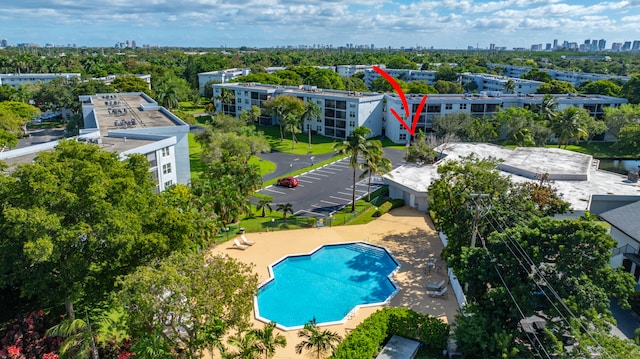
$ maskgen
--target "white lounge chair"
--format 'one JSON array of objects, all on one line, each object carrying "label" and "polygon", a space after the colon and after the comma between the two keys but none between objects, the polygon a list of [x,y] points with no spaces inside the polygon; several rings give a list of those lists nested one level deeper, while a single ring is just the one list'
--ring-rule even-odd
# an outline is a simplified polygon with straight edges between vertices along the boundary
[{"label": "white lounge chair", "polygon": [[439,282],[434,284],[430,283],[426,285],[427,290],[436,291],[438,291],[444,287],[446,283],[446,282],[444,279]]},{"label": "white lounge chair", "polygon": [[234,245],[236,248],[244,250],[245,249],[249,248],[249,246],[244,244],[241,244],[237,238],[235,238],[234,241]]},{"label": "white lounge chair", "polygon": [[248,246],[255,244],[255,241],[250,240],[246,238],[244,234],[242,234],[241,237],[242,243]]},{"label": "white lounge chair", "polygon": [[434,298],[436,297],[441,298],[446,298],[447,296],[447,287],[443,287],[443,288],[437,291],[427,291],[428,296]]}]

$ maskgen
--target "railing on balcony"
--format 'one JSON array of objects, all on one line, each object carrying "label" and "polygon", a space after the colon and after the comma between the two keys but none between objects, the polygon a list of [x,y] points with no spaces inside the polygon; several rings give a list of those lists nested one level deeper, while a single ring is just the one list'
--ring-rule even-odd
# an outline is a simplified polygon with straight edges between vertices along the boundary
[{"label": "railing on balcony", "polygon": [[612,249],[612,256],[615,256],[619,254],[630,253],[636,254],[640,254],[638,250],[634,247],[628,244],[625,245],[614,249]]}]

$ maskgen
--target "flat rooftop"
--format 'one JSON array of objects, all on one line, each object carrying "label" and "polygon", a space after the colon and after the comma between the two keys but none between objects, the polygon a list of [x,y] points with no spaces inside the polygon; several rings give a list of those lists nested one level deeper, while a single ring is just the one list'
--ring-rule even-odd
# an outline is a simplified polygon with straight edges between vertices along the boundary
[{"label": "flat rooftop", "polygon": [[[180,125],[170,118],[164,113],[157,109],[149,109],[156,104],[143,96],[142,93],[132,93],[130,94],[120,94],[100,95],[92,96],[95,115],[101,136],[108,136],[108,132],[112,130],[120,130],[146,128],[165,127]],[[146,106],[145,110],[141,109]]]},{"label": "flat rooftop", "polygon": [[499,160],[503,162],[497,167],[504,176],[509,176],[513,182],[526,182],[537,181],[536,176],[545,173],[549,173],[552,186],[556,188],[562,199],[570,203],[573,210],[588,210],[591,195],[640,195],[640,183],[633,183],[627,180],[626,176],[597,169],[597,162],[590,156],[560,149],[546,148],[519,148],[514,150],[495,145],[483,143],[449,143],[439,146],[437,150],[445,154],[445,158],[436,164],[419,166],[413,165],[406,165],[398,168],[391,172],[392,177],[385,176],[386,180],[397,183],[419,192],[426,192],[431,182],[439,178],[436,167],[447,161],[456,160],[473,154],[475,158]]}]

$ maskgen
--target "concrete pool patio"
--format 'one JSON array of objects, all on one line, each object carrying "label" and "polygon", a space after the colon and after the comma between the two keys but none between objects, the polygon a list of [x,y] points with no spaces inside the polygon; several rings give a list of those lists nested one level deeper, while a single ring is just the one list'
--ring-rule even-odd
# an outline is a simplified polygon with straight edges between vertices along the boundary
[{"label": "concrete pool patio", "polygon": [[[210,250],[211,255],[227,255],[245,263],[253,263],[260,283],[269,279],[268,266],[287,255],[308,253],[324,244],[357,241],[364,241],[386,247],[400,263],[401,267],[393,277],[400,288],[399,292],[390,300],[389,307],[404,307],[439,318],[451,324],[458,311],[457,301],[450,287],[448,298],[430,298],[425,285],[446,279],[446,265],[439,270],[427,270],[427,260],[438,258],[438,267],[442,264],[439,257],[443,247],[438,237],[432,222],[425,214],[409,207],[403,207],[394,210],[365,225],[344,226],[270,232],[250,233],[246,234],[247,238],[257,243],[244,250],[235,249],[232,239]],[[336,332],[343,337],[371,314],[383,306],[359,308],[356,313],[343,324],[326,326],[321,327]],[[284,331],[276,330],[287,338],[287,346],[276,350],[274,358],[298,358],[294,348],[300,340],[297,336],[298,330]],[[261,327],[263,323],[255,319],[255,315],[251,314],[254,327]]]}]

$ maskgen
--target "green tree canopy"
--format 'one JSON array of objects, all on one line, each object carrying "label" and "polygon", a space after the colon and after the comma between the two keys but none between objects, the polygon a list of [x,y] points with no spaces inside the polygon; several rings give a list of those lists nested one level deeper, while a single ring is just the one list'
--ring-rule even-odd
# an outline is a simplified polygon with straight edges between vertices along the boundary
[{"label": "green tree canopy", "polygon": [[583,93],[590,94],[598,94],[607,96],[620,97],[621,90],[621,86],[614,82],[610,80],[598,80],[596,81],[590,81],[579,86],[579,90]]},{"label": "green tree canopy", "polygon": [[134,272],[124,277],[120,283],[121,289],[117,297],[119,302],[128,312],[128,321],[133,341],[140,341],[151,336],[156,336],[177,357],[182,349],[189,358],[201,357],[204,350],[222,346],[222,338],[233,328],[242,330],[247,327],[257,286],[257,276],[253,274],[251,266],[232,259],[217,257],[206,257],[199,253],[177,253],[156,264],[140,267]]},{"label": "green tree canopy", "polygon": [[32,164],[21,165],[9,174],[0,176],[0,232],[4,234],[0,241],[3,250],[0,254],[0,289],[14,291],[15,296],[34,308],[58,308],[65,302],[69,316],[73,319],[72,303],[76,302],[97,303],[112,289],[116,277],[129,273],[139,265],[167,255],[175,250],[203,247],[192,223],[191,214],[181,212],[170,206],[166,206],[163,199],[155,193],[155,184],[150,178],[147,158],[141,155],[134,155],[123,161],[114,153],[103,151],[98,146],[72,141],[61,141],[54,152],[41,152]]},{"label": "green tree canopy", "polygon": [[640,104],[640,74],[636,74],[631,76],[630,80],[623,85],[621,89],[621,93],[622,97],[628,98],[629,103],[634,104]]},{"label": "green tree canopy", "polygon": [[552,81],[540,85],[536,91],[537,94],[561,94],[576,93],[578,92],[572,84],[568,82],[564,81],[554,80],[550,80]]},{"label": "green tree canopy", "polygon": [[398,55],[393,57],[386,62],[386,67],[390,69],[401,69],[418,70],[418,67],[416,63],[412,61],[401,55]]},{"label": "green tree canopy", "polygon": [[618,107],[604,107],[604,121],[610,134],[617,137],[620,129],[631,123],[640,123],[640,105],[634,104],[624,104]]}]

